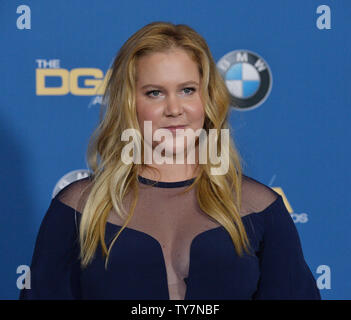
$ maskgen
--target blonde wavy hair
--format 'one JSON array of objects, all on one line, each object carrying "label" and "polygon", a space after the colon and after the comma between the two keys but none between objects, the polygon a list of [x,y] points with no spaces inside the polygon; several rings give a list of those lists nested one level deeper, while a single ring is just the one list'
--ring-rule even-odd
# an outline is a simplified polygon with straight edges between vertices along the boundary
[{"label": "blonde wavy hair", "polygon": [[[132,217],[138,198],[138,172],[144,165],[134,163],[126,164],[121,160],[122,149],[128,142],[121,141],[120,137],[125,129],[134,128],[138,133],[138,138],[142,146],[144,141],[137,119],[135,98],[136,94],[136,62],[141,56],[158,52],[164,52],[175,48],[185,50],[198,66],[201,82],[201,97],[203,102],[205,114],[204,128],[208,134],[210,129],[217,129],[217,149],[220,154],[227,151],[221,149],[221,140],[220,129],[229,129],[227,118],[230,102],[230,96],[223,79],[219,73],[206,42],[198,33],[187,25],[181,24],[176,25],[168,22],[153,22],[140,29],[127,40],[121,48],[113,62],[110,74],[107,80],[100,117],[100,122],[90,138],[87,153],[87,161],[92,173],[91,177],[93,182],[85,203],[79,228],[81,266],[85,267],[92,261],[99,242],[105,259],[105,268],[107,268],[110,251],[115,242]],[[239,213],[241,208],[242,160],[236,148],[232,139],[230,139],[229,154],[229,171],[224,175],[214,175],[210,174],[211,164],[199,164],[200,172],[192,184],[185,189],[186,192],[197,186],[196,193],[198,204],[203,211],[222,225],[227,230],[231,237],[237,254],[242,257],[244,250],[251,255],[249,241]],[[108,216],[113,207],[119,216],[127,219],[107,249],[105,241],[105,228]],[[130,192],[134,193],[133,201],[128,213],[123,205],[123,198]],[[143,148],[140,149],[141,156],[143,160]]]}]

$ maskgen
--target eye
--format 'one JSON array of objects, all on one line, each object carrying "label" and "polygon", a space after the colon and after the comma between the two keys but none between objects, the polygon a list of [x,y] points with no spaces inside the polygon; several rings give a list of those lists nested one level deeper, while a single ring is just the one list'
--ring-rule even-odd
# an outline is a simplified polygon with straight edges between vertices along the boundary
[{"label": "eye", "polygon": [[150,96],[151,93],[155,93],[155,92],[159,93],[161,91],[159,90],[152,90],[147,92],[146,91],[146,95],[152,97],[158,97],[159,95],[154,96],[156,95],[152,95]]},{"label": "eye", "polygon": [[187,95],[189,95],[196,91],[196,89],[192,87],[188,87],[183,89],[185,91],[186,89],[187,93],[186,91]]},{"label": "eye", "polygon": [[[158,90],[151,90],[146,92],[146,96],[148,96],[154,98],[159,97],[160,95],[159,93],[162,91]],[[189,87],[185,87],[187,88],[183,88],[183,92],[184,90],[186,95],[190,95],[197,90],[195,89],[197,88]],[[156,95],[154,94],[157,93]]]}]

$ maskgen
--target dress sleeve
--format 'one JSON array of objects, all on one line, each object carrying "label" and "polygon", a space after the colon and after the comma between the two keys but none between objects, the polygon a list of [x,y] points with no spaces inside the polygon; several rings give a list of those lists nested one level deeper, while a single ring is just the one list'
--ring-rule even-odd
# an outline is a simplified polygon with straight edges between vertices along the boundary
[{"label": "dress sleeve", "polygon": [[75,299],[79,299],[79,272],[80,268],[78,240],[75,219],[74,209],[64,205],[58,200],[55,197],[51,202],[49,207],[41,223],[39,231],[37,236],[30,269],[30,288],[21,290],[19,300],[44,299],[61,299],[66,300]]},{"label": "dress sleeve", "polygon": [[252,299],[259,299],[300,300],[304,299],[313,300],[321,300],[320,293],[313,275],[304,258],[300,241],[297,229],[289,213],[284,204],[282,197],[279,195],[275,206],[272,206],[272,210],[266,213],[264,219],[265,228],[263,238],[259,252],[260,276],[258,287]]}]

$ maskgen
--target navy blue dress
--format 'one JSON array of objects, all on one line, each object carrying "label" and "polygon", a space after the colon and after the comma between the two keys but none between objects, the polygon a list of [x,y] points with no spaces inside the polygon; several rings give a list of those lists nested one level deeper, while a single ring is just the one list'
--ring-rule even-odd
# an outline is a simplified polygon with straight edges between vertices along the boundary
[{"label": "navy blue dress", "polygon": [[[21,289],[20,299],[115,299],[168,300],[167,272],[160,244],[156,239],[146,233],[129,228],[124,229],[112,248],[108,269],[105,271],[100,244],[90,265],[84,269],[80,269],[78,233],[77,227],[81,214],[54,197],[41,224],[37,238],[31,264],[31,289]],[[298,233],[293,221],[284,204],[282,197],[278,194],[277,199],[262,212],[251,214],[241,217],[255,255],[251,256],[246,254],[240,258],[235,252],[232,240],[224,227],[220,226],[198,234],[191,243],[189,273],[185,280],[186,288],[185,300],[196,299],[322,299],[315,280],[304,258]],[[120,228],[118,225],[107,222],[105,238],[107,247]]]}]

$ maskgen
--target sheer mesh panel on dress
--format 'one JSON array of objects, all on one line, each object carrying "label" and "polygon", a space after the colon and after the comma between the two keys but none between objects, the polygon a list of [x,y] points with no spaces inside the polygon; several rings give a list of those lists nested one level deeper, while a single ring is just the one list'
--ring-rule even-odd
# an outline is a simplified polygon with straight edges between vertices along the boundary
[{"label": "sheer mesh panel on dress", "polygon": [[[132,218],[126,227],[151,235],[159,242],[163,252],[166,267],[170,300],[184,299],[186,288],[184,280],[187,276],[189,269],[190,247],[193,239],[200,233],[220,226],[220,224],[201,210],[197,202],[195,187],[185,194],[181,194],[188,186],[171,187],[174,183],[161,182],[163,187],[148,185],[139,181],[139,198]],[[247,176],[243,176],[241,216],[262,211],[272,204],[277,198],[276,193],[270,188]],[[85,201],[88,195],[91,182],[88,177],[81,180],[74,182],[65,188],[57,195],[57,199],[79,212],[83,211]],[[108,218],[108,222],[119,226],[123,226],[123,219],[118,217],[113,209]],[[132,198],[132,194],[128,194],[123,203],[128,211]]]}]

